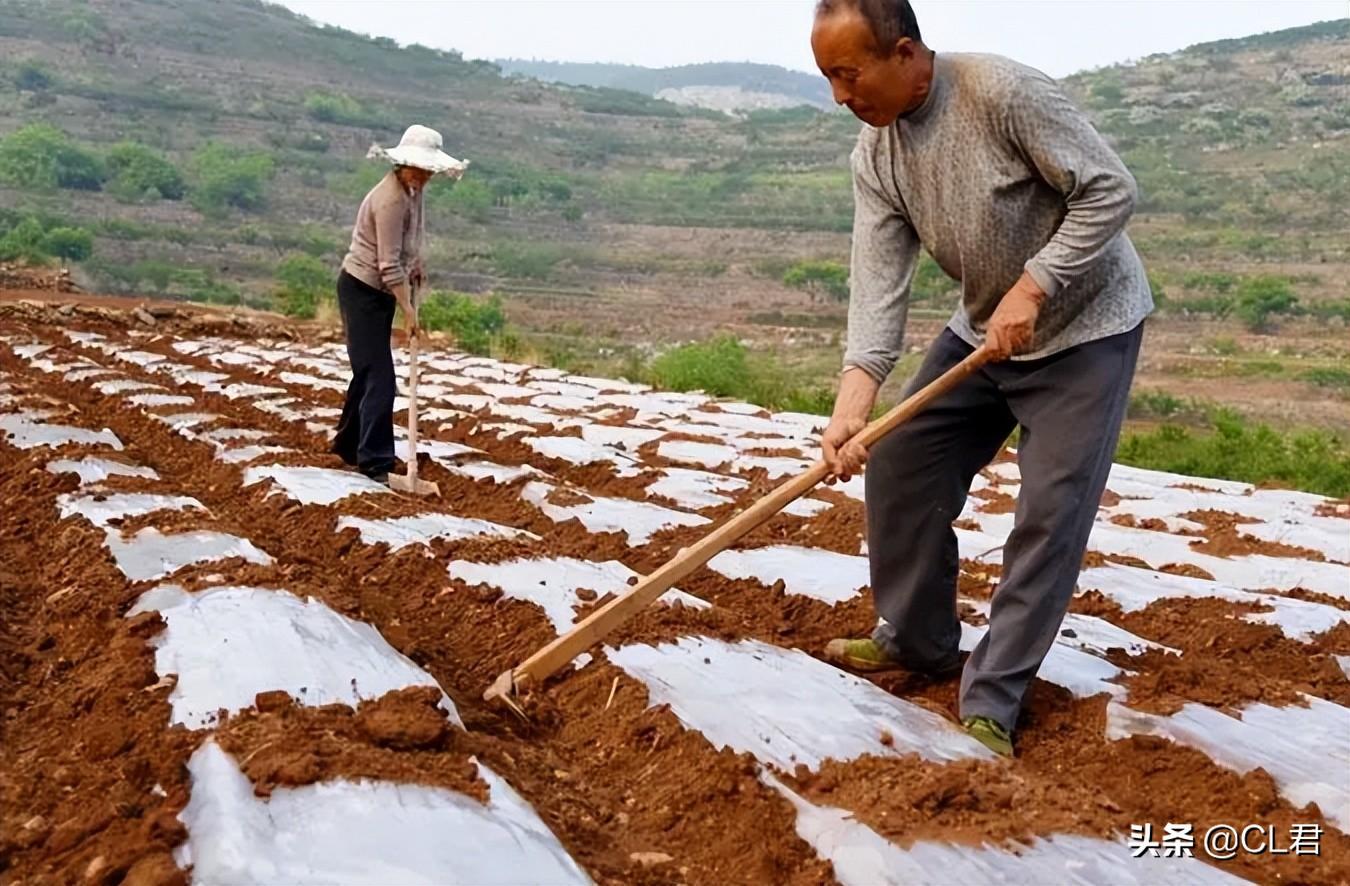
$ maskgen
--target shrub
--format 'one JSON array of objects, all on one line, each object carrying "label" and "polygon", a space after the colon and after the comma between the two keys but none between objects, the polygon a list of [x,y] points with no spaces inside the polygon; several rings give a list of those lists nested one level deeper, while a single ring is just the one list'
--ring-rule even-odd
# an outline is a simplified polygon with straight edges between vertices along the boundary
[{"label": "shrub", "polygon": [[27,60],[19,64],[13,75],[12,80],[17,89],[34,92],[45,91],[53,85],[53,78],[43,65],[33,60]]},{"label": "shrub", "polygon": [[506,277],[544,279],[551,275],[554,268],[564,257],[561,248],[550,244],[518,243],[501,243],[492,249],[492,262],[499,273]]},{"label": "shrub", "polygon": [[145,146],[134,142],[122,142],[112,148],[107,155],[107,166],[111,178],[108,190],[124,200],[157,199],[179,200],[185,195],[185,186],[181,175],[175,166],[160,154]]},{"label": "shrub", "polygon": [[666,352],[655,359],[649,369],[650,378],[660,386],[678,391],[699,390],[718,396],[742,396],[751,389],[753,378],[747,358],[747,350],[734,336],[723,335],[706,342],[685,345]]},{"label": "shrub", "polygon": [[432,292],[423,299],[418,311],[420,324],[428,330],[447,330],[453,333],[460,349],[477,354],[488,354],[495,337],[502,334],[507,323],[500,298],[478,299],[465,294],[450,292]]},{"label": "shrub", "polygon": [[74,144],[64,132],[46,123],[34,123],[21,128],[0,141],[0,180],[14,187],[47,190],[56,188],[98,190],[106,178],[106,170],[98,157]]},{"label": "shrub", "polygon": [[364,111],[359,102],[347,95],[312,92],[305,97],[304,105],[307,113],[315,120],[332,123],[353,123],[364,119]]},{"label": "shrub", "polygon": [[198,149],[194,155],[191,166],[193,174],[192,202],[204,212],[218,212],[228,207],[250,210],[261,209],[265,203],[265,188],[274,171],[274,163],[266,153],[241,151],[235,147],[213,142]]},{"label": "shrub", "polygon": [[320,305],[333,297],[335,276],[324,262],[308,254],[296,253],[287,256],[278,264],[275,275],[279,285],[273,294],[273,302],[277,310],[287,315],[311,319],[315,317]]},{"label": "shrub", "polygon": [[45,247],[45,231],[43,226],[36,218],[28,217],[15,224],[0,240],[0,260],[6,261],[21,260],[35,264],[47,262],[51,258]]},{"label": "shrub", "polygon": [[1252,332],[1270,332],[1270,316],[1277,314],[1287,314],[1297,306],[1297,299],[1286,279],[1272,276],[1261,276],[1245,279],[1238,287],[1233,311]]},{"label": "shrub", "polygon": [[47,231],[42,240],[42,249],[51,256],[67,261],[85,261],[93,254],[93,238],[90,232],[81,228],[69,227],[56,227]]},{"label": "shrub", "polygon": [[788,268],[783,278],[784,284],[791,287],[828,295],[838,301],[846,301],[849,295],[848,274],[847,268],[839,262],[828,260],[807,260],[797,262]]}]

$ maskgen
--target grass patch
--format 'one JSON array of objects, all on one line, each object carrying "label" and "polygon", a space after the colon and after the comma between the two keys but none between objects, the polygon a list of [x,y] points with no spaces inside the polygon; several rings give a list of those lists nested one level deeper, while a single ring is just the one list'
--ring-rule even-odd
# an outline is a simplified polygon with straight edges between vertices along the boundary
[{"label": "grass patch", "polygon": [[1317,386],[1344,391],[1350,390],[1350,370],[1334,367],[1321,367],[1306,370],[1299,375],[1300,380],[1308,382]]},{"label": "grass patch", "polygon": [[753,313],[747,316],[746,322],[757,325],[810,329],[843,329],[847,326],[845,316],[795,313],[787,313],[776,311]]},{"label": "grass patch", "polygon": [[771,409],[829,415],[834,403],[834,391],[827,386],[801,382],[769,356],[753,354],[733,336],[721,336],[708,341],[684,345],[663,353],[646,365],[631,365],[625,373],[627,377],[667,389],[679,391],[699,390],[711,395],[739,399]]},{"label": "grass patch", "polygon": [[1198,431],[1168,424],[1153,431],[1124,435],[1116,455],[1119,462],[1137,467],[1260,484],[1275,484],[1341,498],[1350,494],[1350,444],[1340,436],[1324,431],[1278,431],[1264,424],[1252,424],[1233,413],[1221,409],[1212,414],[1213,431]]}]

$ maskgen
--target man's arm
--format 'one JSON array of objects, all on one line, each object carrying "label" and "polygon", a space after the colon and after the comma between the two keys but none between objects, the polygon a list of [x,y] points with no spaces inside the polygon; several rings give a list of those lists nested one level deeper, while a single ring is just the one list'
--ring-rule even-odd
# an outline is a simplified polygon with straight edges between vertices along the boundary
[{"label": "man's arm", "polygon": [[910,285],[919,258],[919,240],[909,221],[882,188],[873,161],[859,146],[852,154],[853,184],[855,207],[850,268],[850,289],[845,366],[863,370],[880,385],[890,373],[900,356],[909,305]]},{"label": "man's arm", "polygon": [[872,160],[859,148],[852,156],[855,208],[851,261],[848,339],[843,372],[832,418],[822,437],[822,454],[837,478],[845,480],[861,471],[867,452],[847,442],[863,428],[875,404],[878,391],[900,356],[907,316],[910,285],[919,257],[919,240],[908,220],[882,189]]},{"label": "man's arm", "polygon": [[1024,267],[1037,286],[1050,298],[1089,270],[1132,216],[1137,198],[1137,185],[1132,175],[1086,117],[1051,79],[1037,73],[1025,78],[1007,105],[1010,136],[1043,179],[1064,196],[1068,211],[1053,237]]}]

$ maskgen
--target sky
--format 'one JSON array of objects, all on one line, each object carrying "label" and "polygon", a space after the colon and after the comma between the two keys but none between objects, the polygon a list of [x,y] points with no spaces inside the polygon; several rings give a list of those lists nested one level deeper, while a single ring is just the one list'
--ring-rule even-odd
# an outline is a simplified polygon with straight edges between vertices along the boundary
[{"label": "sky", "polygon": [[[751,61],[816,72],[808,43],[814,0],[281,0],[282,4],[315,20],[368,34],[462,52],[467,58],[519,58],[564,61],[605,61],[660,67],[708,61]],[[993,52],[1009,56],[1056,76],[1179,49],[1193,44],[1347,17],[1350,0],[912,0],[925,41],[936,50]]]}]

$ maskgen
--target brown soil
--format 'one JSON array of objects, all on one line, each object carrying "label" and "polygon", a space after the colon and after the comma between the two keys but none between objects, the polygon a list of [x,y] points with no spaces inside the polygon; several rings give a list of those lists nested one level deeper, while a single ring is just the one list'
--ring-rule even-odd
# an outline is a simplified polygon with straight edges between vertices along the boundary
[{"label": "brown soil", "polygon": [[[163,481],[126,485],[194,496],[210,510],[193,525],[169,513],[122,526],[207,526],[246,536],[277,559],[272,567],[211,563],[174,577],[191,590],[212,574],[314,596],[342,614],[373,624],[394,647],[430,672],[453,698],[470,732],[447,730],[426,691],[408,690],[359,707],[299,708],[273,693],[223,721],[215,736],[240,759],[257,792],[336,776],[386,778],[438,785],[481,798],[483,787],[466,762],[473,755],[513,783],[597,883],[829,883],[832,871],[796,836],[791,805],[761,783],[753,758],[714,748],[602,657],[527,694],[528,724],[480,700],[489,681],[555,636],[539,608],[447,575],[448,562],[545,555],[617,560],[646,573],[712,528],[671,529],[636,550],[620,534],[590,535],[576,521],[555,525],[519,497],[521,484],[475,483],[429,463],[424,473],[443,490],[439,500],[363,495],[330,507],[302,506],[259,488],[239,490],[242,471],[114,398],[31,371],[0,344],[0,369],[73,406],[71,423],[111,427],[128,445],[126,459],[158,469]],[[56,521],[55,495],[75,489],[75,480],[40,470],[49,453],[19,453],[0,443],[0,494],[7,530],[0,538],[0,792],[0,876],[30,882],[102,881],[173,882],[170,850],[185,836],[173,816],[188,799],[184,764],[203,735],[167,729],[169,684],[158,685],[147,639],[159,625],[157,617],[121,618],[139,592],[116,572],[97,532],[79,520]],[[931,766],[913,759],[870,757],[799,774],[794,783],[812,799],[842,807],[902,844],[926,837],[969,840],[1024,839],[1053,830],[1106,836],[1143,821],[1254,822],[1278,826],[1323,819],[1314,811],[1289,808],[1262,771],[1239,777],[1193,751],[1153,739],[1105,742],[1103,701],[1072,701],[1064,691],[1038,680],[1030,693],[1014,762]],[[1333,679],[1331,654],[1350,653],[1350,625],[1301,645],[1206,601],[1163,601],[1130,616],[1090,593],[1072,605],[1185,652],[1180,669],[1174,656],[1141,656],[1127,663],[1139,672],[1129,690],[1155,711],[1188,698],[1232,706],[1257,698],[1279,702],[1302,690],[1346,703],[1346,679]],[[608,639],[614,643],[669,640],[694,633],[732,640],[752,637],[817,655],[833,637],[866,635],[876,617],[866,590],[836,606],[700,569],[678,586],[714,604],[708,611],[654,605]],[[465,540],[391,552],[334,532],[338,515],[397,516],[436,509],[531,530],[544,540]],[[752,535],[745,544],[793,543],[857,554],[863,531],[862,504],[824,491],[837,506],[811,519],[778,517]],[[1350,879],[1350,841],[1327,827],[1320,859],[1245,855],[1227,868],[1258,881],[1344,882]],[[606,465],[585,469],[543,463],[525,447],[455,426],[443,439],[472,439],[499,463],[536,463],[587,494],[637,496],[652,477],[618,479]],[[197,401],[232,425],[266,429],[312,464],[333,464],[324,439],[236,401],[201,394]],[[891,673],[873,678],[876,686],[953,717],[958,682]],[[988,598],[999,575],[995,565],[963,563],[960,591]],[[759,472],[741,502],[706,512],[721,521],[774,485]],[[82,315],[69,325],[120,335],[119,327]],[[0,331],[21,331],[65,344],[50,328],[4,326]]]},{"label": "brown soil", "polygon": [[1247,622],[1240,617],[1266,608],[1211,598],[1161,599],[1143,610],[1112,619],[1135,634],[1182,651],[1181,657],[1151,650],[1140,656],[1117,655],[1112,659],[1119,666],[1140,672],[1126,681],[1131,706],[1168,714],[1190,700],[1233,711],[1251,701],[1282,705],[1299,703],[1299,693],[1311,694],[1345,705],[1350,704],[1350,682],[1335,660],[1326,654],[1310,653],[1308,646],[1286,638],[1276,626]]},{"label": "brown soil", "polygon": [[1350,520],[1350,500],[1342,500],[1319,505],[1315,510],[1316,515]]},{"label": "brown soil", "polygon": [[1245,523],[1254,523],[1259,521],[1240,515],[1211,510],[1193,511],[1182,516],[1186,519],[1203,524],[1206,528],[1206,540],[1190,542],[1190,547],[1200,552],[1222,557],[1228,557],[1258,554],[1307,560],[1324,561],[1325,557],[1320,551],[1259,539],[1248,534],[1241,533],[1237,527]]},{"label": "brown soil", "polygon": [[6,613],[0,628],[0,797],[0,871],[36,882],[81,882],[87,869],[101,870],[103,882],[114,882],[146,858],[162,857],[185,836],[175,817],[187,802],[186,761],[197,741],[184,729],[168,729],[171,682],[159,682],[148,641],[163,625],[153,613],[126,620],[121,614],[134,596],[103,550],[101,532],[83,523],[58,523],[54,497],[75,487],[73,476],[55,477],[41,468],[51,453],[19,452],[0,443],[0,458],[7,466],[0,478],[0,512],[5,513],[6,529],[0,536],[0,602]]},{"label": "brown soil", "polygon": [[1206,570],[1194,564],[1186,563],[1168,563],[1158,567],[1158,571],[1181,576],[1214,581],[1214,576]]},{"label": "brown soil", "polygon": [[1133,528],[1162,532],[1167,532],[1168,528],[1166,522],[1160,518],[1147,518],[1141,521],[1129,514],[1119,514],[1110,518],[1110,522],[1117,525]]},{"label": "brown soil", "polygon": [[988,503],[980,506],[978,510],[983,513],[998,514],[1014,513],[1016,509],[1017,498],[992,487],[988,487],[971,493],[972,497],[981,499]]},{"label": "brown soil", "polygon": [[315,708],[296,705],[285,692],[260,693],[255,708],[225,719],[215,734],[220,746],[240,761],[258,796],[267,796],[276,787],[307,785],[339,776],[418,783],[451,789],[487,801],[487,785],[476,775],[465,733],[451,727],[444,712],[436,708],[440,694],[431,686],[392,692],[375,701],[365,702],[356,710],[341,704]]},{"label": "brown soil", "polygon": [[1319,603],[1350,612],[1350,599],[1345,598],[1319,592],[1310,591],[1300,588],[1296,588],[1286,591],[1268,589],[1260,592],[1270,594],[1284,596],[1309,602]]},{"label": "brown soil", "polygon": [[1146,569],[1152,568],[1149,564],[1139,558],[1128,555],[1104,554],[1094,551],[1086,551],[1081,568],[1086,569],[1099,567],[1111,563],[1136,567]]}]

